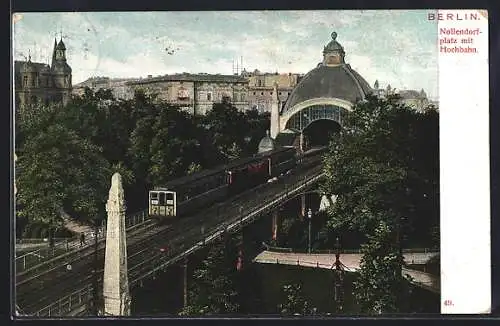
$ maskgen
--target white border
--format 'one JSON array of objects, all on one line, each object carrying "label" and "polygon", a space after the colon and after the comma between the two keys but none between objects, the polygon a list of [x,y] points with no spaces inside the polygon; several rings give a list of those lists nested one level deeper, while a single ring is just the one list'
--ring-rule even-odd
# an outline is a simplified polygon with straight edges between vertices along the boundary
[{"label": "white border", "polygon": [[[440,191],[441,219],[441,313],[465,314],[489,313],[491,308],[490,214],[489,136],[488,22],[486,11],[470,10],[439,10],[440,18],[437,22],[438,35],[440,135]],[[445,37],[440,32],[444,29],[472,29],[479,28],[482,33],[475,37],[472,45],[478,49],[478,53],[446,53],[440,52],[439,38]],[[481,20],[471,20],[470,14],[475,14]],[[459,39],[464,36],[458,35],[448,35]]]}]

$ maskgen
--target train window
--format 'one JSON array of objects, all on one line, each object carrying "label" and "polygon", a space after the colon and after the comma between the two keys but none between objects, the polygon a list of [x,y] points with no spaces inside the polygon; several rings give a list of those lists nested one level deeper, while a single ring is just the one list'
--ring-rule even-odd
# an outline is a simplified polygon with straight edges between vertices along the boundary
[{"label": "train window", "polygon": [[165,193],[166,200],[173,200],[174,198],[174,194],[172,193]]},{"label": "train window", "polygon": [[157,205],[158,203],[158,193],[156,192],[152,192],[150,193],[151,199],[151,204],[153,205]]},{"label": "train window", "polygon": [[159,205],[164,206],[165,204],[165,192],[164,194],[163,192],[159,194]]}]

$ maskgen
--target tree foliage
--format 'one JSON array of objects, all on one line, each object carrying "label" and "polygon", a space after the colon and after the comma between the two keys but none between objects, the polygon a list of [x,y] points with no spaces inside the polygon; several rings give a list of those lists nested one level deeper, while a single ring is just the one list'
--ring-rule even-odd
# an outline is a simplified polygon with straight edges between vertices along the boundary
[{"label": "tree foliage", "polygon": [[212,141],[212,145],[218,152],[222,154],[222,158],[227,161],[251,154],[257,151],[258,144],[265,135],[265,131],[269,128],[269,114],[260,114],[255,110],[250,110],[243,112],[240,111],[229,103],[215,103],[211,111],[206,114],[201,121],[209,136]]},{"label": "tree foliage", "polygon": [[188,305],[181,311],[180,315],[185,316],[208,315],[215,315],[233,313],[237,313],[240,308],[238,297],[238,277],[236,268],[237,250],[233,239],[229,238],[225,241],[214,244],[210,249],[206,258],[202,261],[201,266],[196,269],[194,273],[193,283],[191,284],[188,296]]},{"label": "tree foliage", "polygon": [[288,284],[283,286],[284,299],[283,303],[279,305],[279,313],[287,315],[307,315],[311,313],[310,306],[308,302],[304,297],[301,285],[299,284]]},{"label": "tree foliage", "polygon": [[408,305],[411,288],[406,278],[402,275],[401,268],[404,265],[403,258],[399,253],[399,247],[393,236],[395,232],[387,222],[381,219],[373,234],[368,234],[368,243],[361,245],[361,250],[362,256],[360,264],[360,271],[358,277],[354,283],[356,289],[355,296],[360,305],[360,310],[364,313],[379,314],[393,312],[404,312]]},{"label": "tree foliage", "polygon": [[362,307],[368,312],[396,312],[403,308],[398,306],[403,289],[399,286],[403,261],[401,251],[402,239],[429,238],[431,233],[431,226],[439,225],[439,177],[438,148],[438,116],[435,110],[419,113],[401,104],[397,96],[392,96],[386,99],[368,97],[366,101],[357,103],[349,114],[339,135],[331,141],[328,154],[323,162],[326,179],[321,190],[328,195],[337,194],[337,202],[328,209],[329,218],[328,225],[333,229],[347,228],[361,231],[368,237],[368,241],[363,247],[364,258],[361,264],[359,281],[356,288],[358,298]]},{"label": "tree foliage", "polygon": [[18,156],[18,189],[24,188],[18,194],[19,212],[19,222],[39,224],[47,223],[57,216],[56,207],[63,207],[72,216],[82,219],[88,219],[103,213],[110,178],[115,171],[123,176],[127,208],[133,212],[145,208],[148,190],[153,186],[158,186],[178,177],[218,165],[223,161],[254,153],[248,146],[248,140],[266,132],[262,128],[266,117],[252,112],[248,114],[241,113],[229,103],[219,103],[204,117],[194,117],[177,107],[161,101],[156,97],[138,89],[131,100],[115,99],[110,90],[99,90],[95,92],[87,88],[81,96],[74,96],[66,106],[54,105],[37,107],[16,116],[16,152]]},{"label": "tree foliage", "polygon": [[110,164],[101,156],[101,149],[88,140],[81,137],[74,131],[62,124],[53,124],[52,119],[58,116],[60,107],[54,106],[45,109],[43,114],[33,115],[26,121],[18,126],[26,137],[21,145],[15,150],[18,154],[17,168],[21,173],[17,173],[16,180],[18,189],[17,200],[17,217],[57,228],[61,226],[60,210],[63,209],[70,214],[78,217],[93,218],[103,213],[104,207],[104,199],[103,195],[109,182]]},{"label": "tree foliage", "polygon": [[149,115],[139,119],[131,137],[131,146],[129,152],[133,163],[134,169],[143,172],[142,178],[144,178],[148,184],[153,184],[160,185],[165,183],[173,177],[178,177],[184,174],[192,163],[200,164],[200,143],[198,139],[199,132],[197,127],[186,113],[174,107],[167,107],[157,111],[154,115]]}]

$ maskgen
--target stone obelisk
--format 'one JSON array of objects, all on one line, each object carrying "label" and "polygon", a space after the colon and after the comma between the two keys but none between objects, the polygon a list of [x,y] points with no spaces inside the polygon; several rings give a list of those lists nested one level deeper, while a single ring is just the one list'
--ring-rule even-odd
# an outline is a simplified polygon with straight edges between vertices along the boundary
[{"label": "stone obelisk", "polygon": [[130,315],[130,304],[131,300],[129,292],[127,269],[126,235],[125,228],[125,213],[126,209],[121,176],[119,173],[115,173],[112,178],[108,201],[106,205],[106,210],[108,215],[107,224],[106,245],[104,275],[103,289],[104,303],[104,314],[115,316],[126,316]]},{"label": "stone obelisk", "polygon": [[274,141],[280,132],[280,113],[279,115],[280,107],[280,103],[278,95],[278,84],[275,82],[273,85],[273,93],[271,105],[271,117],[270,136]]}]

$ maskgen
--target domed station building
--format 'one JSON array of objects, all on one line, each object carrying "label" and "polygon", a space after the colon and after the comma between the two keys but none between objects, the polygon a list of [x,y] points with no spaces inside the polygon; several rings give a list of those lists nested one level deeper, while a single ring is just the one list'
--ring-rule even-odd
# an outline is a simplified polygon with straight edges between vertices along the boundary
[{"label": "domed station building", "polygon": [[316,67],[306,74],[296,86],[284,104],[280,103],[277,96],[277,86],[275,85],[271,114],[271,127],[270,136],[277,146],[295,146],[303,150],[316,145],[324,145],[328,143],[331,134],[338,131],[346,114],[351,110],[353,105],[359,100],[364,100],[367,94],[371,93],[372,89],[363,77],[351,68],[349,64],[345,64],[345,52],[343,46],[337,42],[337,33],[333,32],[331,36],[332,40],[323,48],[323,60]]}]

